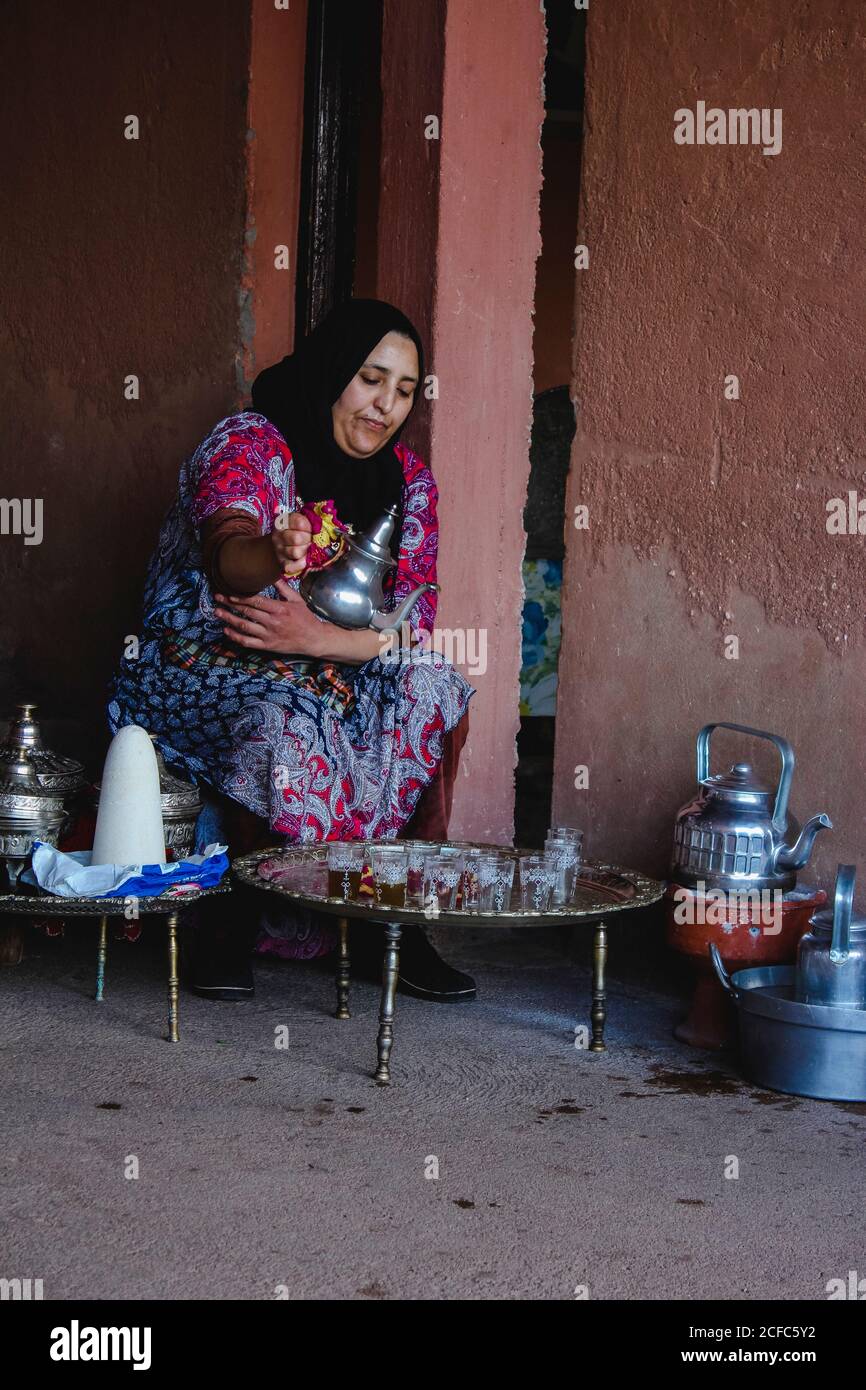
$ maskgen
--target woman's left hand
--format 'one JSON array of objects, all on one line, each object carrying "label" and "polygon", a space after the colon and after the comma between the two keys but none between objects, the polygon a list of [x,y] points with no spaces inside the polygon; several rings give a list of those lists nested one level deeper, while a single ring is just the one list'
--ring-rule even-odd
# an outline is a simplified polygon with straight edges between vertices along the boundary
[{"label": "woman's left hand", "polygon": [[226,637],[241,647],[284,655],[319,656],[321,651],[323,625],[311,612],[302,597],[282,578],[274,586],[282,598],[275,600],[260,596],[240,597],[216,594],[215,614],[223,623]]}]

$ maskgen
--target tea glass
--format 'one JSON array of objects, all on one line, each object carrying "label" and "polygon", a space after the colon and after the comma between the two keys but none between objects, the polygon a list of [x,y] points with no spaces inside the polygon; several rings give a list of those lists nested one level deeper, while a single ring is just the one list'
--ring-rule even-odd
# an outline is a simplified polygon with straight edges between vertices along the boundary
[{"label": "tea glass", "polygon": [[568,840],[574,841],[577,845],[578,863],[581,860],[584,835],[584,831],[578,828],[565,826],[551,826],[547,833],[547,839]]},{"label": "tea glass", "polygon": [[344,841],[333,841],[328,843],[327,852],[328,886],[328,896],[345,900],[358,900],[360,896],[360,887],[365,861],[365,847],[358,842]]},{"label": "tea glass", "polygon": [[549,909],[558,878],[558,868],[557,863],[540,854],[521,856],[519,863],[519,870],[521,905],[524,911],[544,912]]},{"label": "tea glass", "polygon": [[515,861],[513,857],[498,853],[482,854],[472,865],[477,881],[477,910],[484,912],[503,912],[509,910],[515,869]]},{"label": "tea glass", "polygon": [[552,900],[554,905],[563,905],[571,902],[574,892],[575,881],[580,860],[580,846],[577,841],[563,838],[555,838],[549,835],[545,841],[544,856],[556,865],[557,877]]},{"label": "tea glass", "polygon": [[406,845],[390,843],[371,847],[371,864],[377,904],[402,908],[406,902],[407,878],[409,862],[409,854]]},{"label": "tea glass", "polygon": [[439,845],[423,841],[406,841],[405,845],[407,850],[408,860],[406,898],[406,906],[420,909],[424,908],[424,891],[423,862],[425,858],[435,854],[447,857],[453,857],[462,854],[458,848],[443,844]]},{"label": "tea glass", "polygon": [[477,865],[484,852],[481,848],[476,847],[463,850],[463,871],[459,891],[459,905],[462,910],[473,912],[478,910],[479,888],[477,870]]},{"label": "tea glass", "polygon": [[462,878],[464,864],[463,855],[459,852],[444,853],[435,852],[426,854],[423,858],[423,905],[425,912],[429,911],[434,915],[439,912],[450,912],[455,910],[458,889]]},{"label": "tea glass", "polygon": [[324,847],[320,846],[316,848],[311,847],[293,855],[293,870],[291,886],[297,892],[307,894],[317,894],[322,892],[327,853]]}]

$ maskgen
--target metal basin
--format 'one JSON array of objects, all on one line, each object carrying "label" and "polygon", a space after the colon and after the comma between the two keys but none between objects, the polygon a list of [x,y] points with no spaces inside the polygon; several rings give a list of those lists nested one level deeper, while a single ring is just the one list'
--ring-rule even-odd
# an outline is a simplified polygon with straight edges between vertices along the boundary
[{"label": "metal basin", "polygon": [[794,966],[768,966],[746,969],[727,975],[716,947],[709,947],[717,975],[737,1006],[742,1066],[749,1079],[772,1090],[819,1099],[866,1102],[866,1010],[801,1003],[794,998],[795,974]]}]

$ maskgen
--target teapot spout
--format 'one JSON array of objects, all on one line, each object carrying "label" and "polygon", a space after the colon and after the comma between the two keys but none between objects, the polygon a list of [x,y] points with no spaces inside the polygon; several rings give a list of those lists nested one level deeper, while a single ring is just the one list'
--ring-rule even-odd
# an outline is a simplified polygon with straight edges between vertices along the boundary
[{"label": "teapot spout", "polygon": [[425,592],[439,592],[439,584],[425,583],[415,588],[402,602],[395,610],[387,612],[381,611],[375,612],[369,626],[379,632],[394,630],[398,629],[407,618],[412,609]]},{"label": "teapot spout", "polygon": [[825,812],[810,818],[804,825],[799,836],[793,846],[789,847],[783,845],[777,850],[775,858],[775,868],[798,871],[805,866],[811,854],[815,838],[820,828],[832,829],[832,822]]}]

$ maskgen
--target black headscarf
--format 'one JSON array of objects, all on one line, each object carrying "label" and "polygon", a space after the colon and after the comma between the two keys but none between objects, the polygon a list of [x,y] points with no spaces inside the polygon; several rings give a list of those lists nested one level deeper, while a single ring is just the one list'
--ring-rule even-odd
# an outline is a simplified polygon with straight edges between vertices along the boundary
[{"label": "black headscarf", "polygon": [[359,530],[367,527],[388,507],[396,504],[399,514],[391,547],[395,548],[402,524],[403,469],[394,450],[406,421],[379,450],[362,459],[343,453],[334,439],[331,407],[384,335],[392,330],[410,337],[418,350],[419,378],[411,409],[417,404],[424,380],[424,359],[421,338],[411,321],[395,306],[376,299],[351,299],[331,310],[290,356],[259,374],[252,385],[252,409],[268,418],[284,437],[292,453],[298,492],[305,503],[333,498],[339,518]]}]

